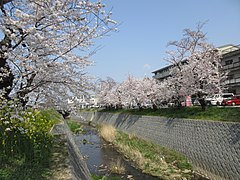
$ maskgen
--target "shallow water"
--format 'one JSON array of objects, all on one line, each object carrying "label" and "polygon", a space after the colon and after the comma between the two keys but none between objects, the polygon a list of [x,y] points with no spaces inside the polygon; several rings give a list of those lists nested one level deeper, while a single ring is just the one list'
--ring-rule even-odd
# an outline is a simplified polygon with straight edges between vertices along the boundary
[{"label": "shallow water", "polygon": [[[84,128],[86,132],[87,133],[75,135],[75,138],[76,142],[79,147],[82,154],[86,159],[88,167],[91,173],[97,175],[104,175],[108,177],[114,177],[118,176],[122,179],[128,179],[145,180],[149,180],[160,179],[143,173],[139,170],[130,165],[130,163],[119,153],[110,145],[100,138],[96,130],[92,128],[89,126],[85,126]],[[110,170],[109,170],[111,163],[116,162],[116,160],[120,160],[125,168],[125,173],[121,175],[112,174]]]}]

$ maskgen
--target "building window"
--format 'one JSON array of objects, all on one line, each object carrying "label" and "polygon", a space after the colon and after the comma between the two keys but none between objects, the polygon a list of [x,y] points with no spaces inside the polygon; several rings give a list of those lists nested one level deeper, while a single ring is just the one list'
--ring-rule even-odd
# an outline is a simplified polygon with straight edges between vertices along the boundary
[{"label": "building window", "polygon": [[230,60],[225,61],[225,65],[229,65],[233,63],[233,60],[232,59]]}]

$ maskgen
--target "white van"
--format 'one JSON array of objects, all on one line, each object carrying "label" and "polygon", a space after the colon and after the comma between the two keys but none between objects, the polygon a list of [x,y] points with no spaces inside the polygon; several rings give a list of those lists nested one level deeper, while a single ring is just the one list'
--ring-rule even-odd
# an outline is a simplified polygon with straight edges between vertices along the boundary
[{"label": "white van", "polygon": [[208,105],[221,105],[222,101],[225,99],[229,99],[233,96],[235,95],[232,93],[223,93],[221,94],[215,94],[212,96],[206,97],[205,101],[206,101]]}]

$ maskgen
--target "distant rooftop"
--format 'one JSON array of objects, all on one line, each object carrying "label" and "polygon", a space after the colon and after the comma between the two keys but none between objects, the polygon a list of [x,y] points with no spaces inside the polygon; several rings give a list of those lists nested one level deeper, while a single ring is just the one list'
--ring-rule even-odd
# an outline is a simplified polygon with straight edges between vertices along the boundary
[{"label": "distant rooftop", "polygon": [[[170,65],[168,65],[162,68],[156,70],[151,73],[158,73],[156,72],[167,70],[173,66],[171,63]],[[181,63],[184,64],[188,61],[186,60],[182,60]]]},{"label": "distant rooftop", "polygon": [[[238,45],[229,44],[225,45],[217,47],[217,49],[222,53],[220,54],[224,55],[231,52],[235,51],[240,50],[240,44]],[[156,73],[160,71],[165,71],[163,70],[168,69],[172,66],[174,65],[169,64],[171,65],[168,65],[162,68],[156,70],[151,73]]]},{"label": "distant rooftop", "polygon": [[174,65],[168,65],[164,67],[156,70],[151,73],[154,73],[165,70],[166,69],[168,69],[172,66]]},{"label": "distant rooftop", "polygon": [[240,45],[226,44],[228,45],[221,46],[216,48],[222,53],[220,54],[224,54],[223,55],[230,52],[235,51],[240,49]]}]

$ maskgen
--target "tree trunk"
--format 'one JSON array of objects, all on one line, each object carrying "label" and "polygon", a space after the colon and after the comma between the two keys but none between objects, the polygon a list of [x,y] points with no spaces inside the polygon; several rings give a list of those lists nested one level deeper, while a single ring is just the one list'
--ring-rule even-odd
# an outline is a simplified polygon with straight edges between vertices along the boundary
[{"label": "tree trunk", "polygon": [[141,112],[143,110],[143,106],[142,108],[141,103],[137,103],[138,108]]},{"label": "tree trunk", "polygon": [[[0,58],[0,74],[4,75],[2,76],[2,80],[0,80],[0,90],[5,90],[5,92],[3,94],[3,98],[5,98],[9,99],[9,95],[12,89],[14,77],[14,75],[13,75],[11,70],[7,62],[7,59],[3,58]],[[8,76],[6,72],[10,73],[8,74]]]},{"label": "tree trunk", "polygon": [[198,100],[200,104],[203,111],[207,110],[207,104],[202,94],[200,92],[198,95]]},{"label": "tree trunk", "polygon": [[11,41],[7,35],[6,34],[2,40],[1,39],[0,46],[0,90],[4,90],[3,94],[1,94],[2,97],[8,99],[10,98],[9,95],[12,89],[13,84],[14,76],[8,64],[7,59],[4,55],[4,53],[7,51],[2,49],[6,48],[10,48],[11,46]]},{"label": "tree trunk", "polygon": [[158,108],[156,104],[154,103],[153,102],[152,108],[155,112]]}]

